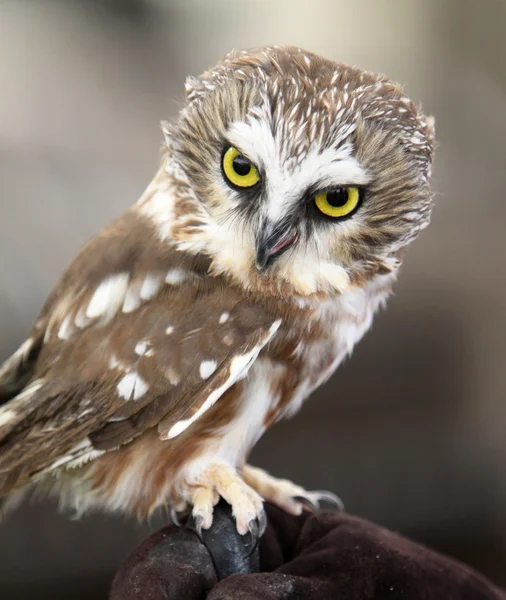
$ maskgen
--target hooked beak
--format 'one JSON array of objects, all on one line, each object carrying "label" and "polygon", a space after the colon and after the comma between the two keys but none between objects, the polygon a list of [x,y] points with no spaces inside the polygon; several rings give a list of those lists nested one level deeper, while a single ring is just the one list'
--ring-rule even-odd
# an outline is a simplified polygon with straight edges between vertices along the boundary
[{"label": "hooked beak", "polygon": [[256,243],[256,267],[259,272],[264,272],[274,261],[277,258],[292,246],[298,238],[298,233],[293,231],[292,227],[282,226],[265,223],[258,236]]}]

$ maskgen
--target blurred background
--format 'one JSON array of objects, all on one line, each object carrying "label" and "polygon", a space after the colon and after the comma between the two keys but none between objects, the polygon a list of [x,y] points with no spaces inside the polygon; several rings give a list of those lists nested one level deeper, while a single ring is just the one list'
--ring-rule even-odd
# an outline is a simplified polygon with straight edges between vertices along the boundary
[{"label": "blurred background", "polygon": [[[0,361],[10,355],[25,338],[41,306],[62,269],[88,237],[137,199],[156,168],[161,137],[158,122],[177,114],[186,74],[198,74],[231,48],[273,44],[296,44],[331,58],[383,73],[405,84],[409,95],[435,116],[439,145],[434,176],[438,196],[433,222],[409,252],[394,296],[352,358],[293,420],[278,425],[265,436],[254,451],[253,462],[310,488],[329,488],[343,497],[348,510],[466,561],[498,583],[506,584],[506,334],[505,227],[506,151],[506,3],[502,0],[376,0],[268,0],[143,0],[1,0],[0,15]],[[119,519],[94,515],[79,522],[57,514],[55,504],[24,505],[0,527],[0,597],[7,598],[104,598],[116,566],[151,528]]]}]

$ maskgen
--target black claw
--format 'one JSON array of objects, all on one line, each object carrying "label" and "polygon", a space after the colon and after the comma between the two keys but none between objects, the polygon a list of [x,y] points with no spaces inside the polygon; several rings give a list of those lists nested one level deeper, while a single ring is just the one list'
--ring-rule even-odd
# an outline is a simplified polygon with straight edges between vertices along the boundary
[{"label": "black claw", "polygon": [[317,512],[320,510],[320,506],[318,502],[314,502],[308,498],[307,497],[299,496],[294,496],[293,500],[302,504],[307,507],[311,510],[315,512]]},{"label": "black claw", "polygon": [[262,509],[262,511],[258,519],[259,534],[259,538],[262,537],[266,530],[267,526],[267,516],[265,512],[266,511]]},{"label": "black claw", "polygon": [[197,534],[201,541],[203,541],[202,530],[203,517],[201,515],[197,515],[195,518],[195,523],[194,527]]},{"label": "black claw", "polygon": [[315,512],[319,512],[322,509],[321,504],[324,503],[330,505],[334,510],[343,511],[344,509],[344,505],[341,499],[336,495],[331,492],[323,490],[317,490],[315,491],[308,492],[308,496],[296,496],[292,499],[302,504]]}]

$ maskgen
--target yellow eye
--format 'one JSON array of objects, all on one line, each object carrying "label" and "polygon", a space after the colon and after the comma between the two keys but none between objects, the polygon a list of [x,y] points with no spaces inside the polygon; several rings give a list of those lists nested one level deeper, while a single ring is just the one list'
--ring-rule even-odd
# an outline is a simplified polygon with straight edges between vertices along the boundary
[{"label": "yellow eye", "polygon": [[360,192],[358,187],[351,186],[341,187],[318,193],[315,197],[315,202],[318,209],[327,216],[335,218],[340,218],[350,215],[358,206],[360,198]]},{"label": "yellow eye", "polygon": [[231,147],[225,151],[222,160],[222,167],[224,175],[228,183],[235,187],[242,188],[250,188],[254,186],[260,181],[260,177],[256,167],[252,164],[250,160],[241,154],[238,149]]}]

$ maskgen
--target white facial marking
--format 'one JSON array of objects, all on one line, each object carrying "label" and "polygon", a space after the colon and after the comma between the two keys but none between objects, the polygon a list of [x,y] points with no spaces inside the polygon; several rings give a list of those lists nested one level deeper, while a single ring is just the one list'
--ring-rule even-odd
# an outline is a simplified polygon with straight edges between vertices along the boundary
[{"label": "white facial marking", "polygon": [[143,396],[148,391],[149,387],[148,385],[136,371],[134,371],[124,375],[117,386],[117,392],[119,396],[124,398],[127,400],[137,400]]},{"label": "white facial marking", "polygon": [[165,439],[172,439],[184,431],[203,414],[216,403],[216,402],[223,394],[227,390],[238,381],[246,377],[249,369],[258,356],[263,347],[268,343],[281,324],[281,320],[277,320],[271,326],[269,330],[259,344],[250,351],[242,355],[235,356],[230,362],[229,371],[229,376],[225,383],[212,391],[201,406],[190,418],[179,421],[172,426]]},{"label": "white facial marking", "polygon": [[128,286],[129,277],[128,273],[120,273],[106,278],[100,284],[95,291],[86,310],[86,316],[91,319],[106,316],[112,316],[123,302]]},{"label": "white facial marking", "polygon": [[213,360],[205,360],[201,362],[199,370],[202,379],[207,379],[216,371],[217,365],[217,361]]},{"label": "white facial marking", "polygon": [[14,411],[10,409],[6,409],[1,411],[0,412],[0,427],[6,424],[15,418],[15,417],[17,413]]},{"label": "white facial marking", "polygon": [[165,333],[167,335],[171,335],[174,331],[174,326],[170,325],[166,328]]},{"label": "white facial marking", "polygon": [[166,284],[175,285],[182,283],[187,277],[187,273],[182,269],[178,268],[170,269],[166,275],[165,280]]},{"label": "white facial marking", "polygon": [[219,323],[222,324],[228,321],[230,314],[227,312],[225,312],[221,314],[219,319]]},{"label": "white facial marking", "polygon": [[153,298],[158,292],[163,282],[163,275],[159,273],[151,273],[145,276],[140,292],[140,297],[144,300],[149,300]]}]

